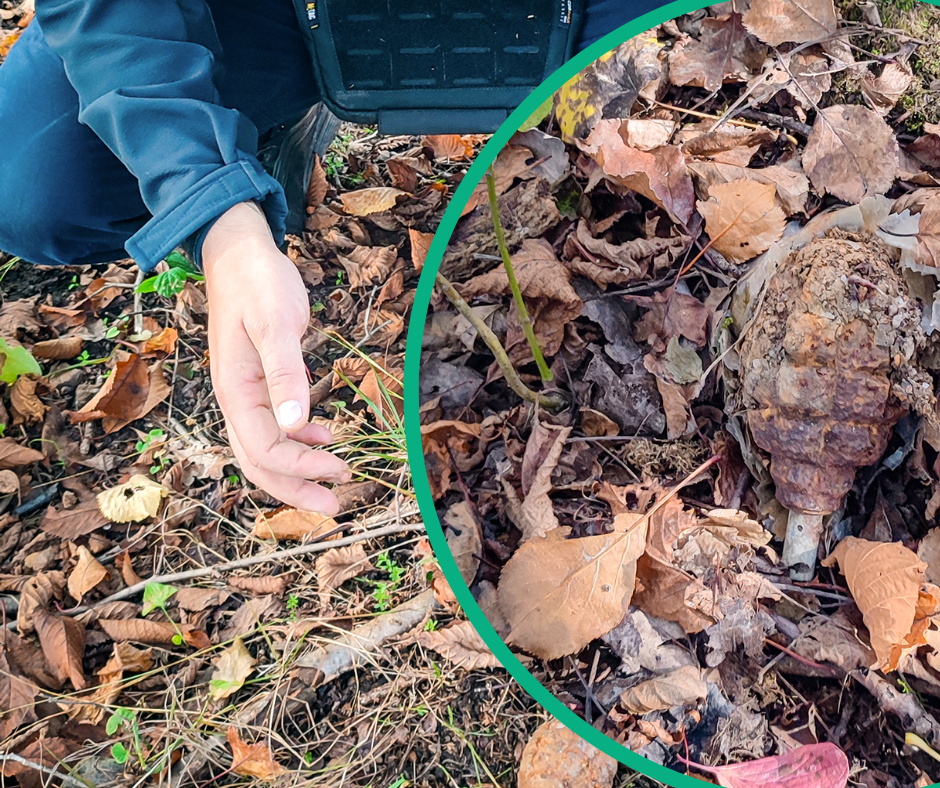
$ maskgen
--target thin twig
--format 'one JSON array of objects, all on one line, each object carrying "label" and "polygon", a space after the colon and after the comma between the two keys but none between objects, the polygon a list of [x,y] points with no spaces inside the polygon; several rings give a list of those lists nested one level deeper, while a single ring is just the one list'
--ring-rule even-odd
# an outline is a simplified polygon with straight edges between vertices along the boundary
[{"label": "thin twig", "polygon": [[553,379],[553,375],[546,362],[543,355],[513,269],[501,221],[492,164],[486,174],[487,185],[492,217],[498,246],[508,278],[510,287],[522,327],[543,381],[550,383]]},{"label": "thin twig", "polygon": [[471,308],[458,292],[452,283],[439,272],[436,278],[437,285],[448,300],[453,304],[460,314],[472,324],[492,353],[510,388],[525,401],[555,410],[563,406],[562,398],[554,395],[537,393],[528,388],[519,376],[497,336]]},{"label": "thin twig", "polygon": [[92,788],[91,783],[83,781],[62,773],[57,769],[50,768],[43,765],[26,759],[16,754],[0,754],[0,763],[7,762],[17,763],[40,772],[60,779],[64,785],[73,786],[76,788]]},{"label": "thin twig", "polygon": [[[77,615],[112,602],[123,600],[143,592],[148,584],[153,583],[171,584],[271,562],[277,562],[298,556],[345,546],[370,539],[401,533],[425,530],[424,522],[410,524],[401,524],[370,530],[341,539],[319,541],[280,551],[250,557],[217,565],[181,572],[171,573],[155,576],[113,594],[89,606],[82,606],[69,610],[70,614]],[[11,629],[16,626],[16,622],[12,622],[6,627]]]}]

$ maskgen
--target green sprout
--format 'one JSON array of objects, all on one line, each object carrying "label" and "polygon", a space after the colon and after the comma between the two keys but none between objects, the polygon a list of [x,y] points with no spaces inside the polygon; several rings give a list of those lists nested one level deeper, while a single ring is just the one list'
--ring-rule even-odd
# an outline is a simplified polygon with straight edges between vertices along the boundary
[{"label": "green sprout", "polygon": [[181,292],[188,281],[203,281],[204,277],[187,259],[177,252],[173,252],[165,260],[169,269],[157,275],[143,280],[137,287],[137,293],[156,293],[161,296],[169,299],[173,298]]},{"label": "green sprout", "polygon": [[[132,735],[134,750],[141,768],[145,768],[146,762],[136,714],[134,710],[124,707],[118,707],[111,715],[106,724],[106,731],[109,736],[113,736],[119,728],[125,726],[129,727]],[[122,743],[118,742],[112,746],[111,751],[112,756],[117,763],[122,764],[126,763],[130,755],[126,747]]]},{"label": "green sprout", "polygon": [[[141,455],[153,447],[154,444],[162,442],[165,437],[165,433],[162,429],[156,428],[151,430],[143,439],[137,441],[136,446],[136,451]],[[170,463],[169,458],[162,453],[154,458],[154,464],[150,468],[150,474],[155,475],[165,470]]]},{"label": "green sprout", "polygon": [[0,338],[0,359],[3,363],[0,367],[0,381],[9,385],[13,385],[20,376],[33,374],[41,375],[42,371],[37,361],[27,349],[21,346],[11,346],[4,339]]},{"label": "green sprout", "polygon": [[143,605],[140,616],[145,617],[155,609],[161,610],[176,630],[177,634],[173,636],[172,642],[179,647],[184,641],[183,633],[166,609],[166,603],[177,591],[176,587],[152,581],[145,586],[143,596]]}]

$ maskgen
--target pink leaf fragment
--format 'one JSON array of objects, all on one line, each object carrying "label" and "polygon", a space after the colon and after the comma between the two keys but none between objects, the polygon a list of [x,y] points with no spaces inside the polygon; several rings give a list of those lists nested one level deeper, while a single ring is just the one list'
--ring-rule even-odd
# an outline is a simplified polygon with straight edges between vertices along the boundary
[{"label": "pink leaf fragment", "polygon": [[717,779],[718,784],[730,788],[845,788],[848,780],[849,768],[847,757],[840,748],[830,743],[800,746],[782,755],[764,758],[742,763],[716,767],[712,767],[686,762],[709,773]]}]

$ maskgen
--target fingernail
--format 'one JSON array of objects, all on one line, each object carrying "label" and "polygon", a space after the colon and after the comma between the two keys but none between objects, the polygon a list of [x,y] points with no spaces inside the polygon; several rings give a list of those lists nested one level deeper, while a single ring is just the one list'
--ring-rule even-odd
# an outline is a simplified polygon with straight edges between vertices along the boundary
[{"label": "fingernail", "polygon": [[347,470],[340,478],[340,483],[343,484],[349,483],[352,479],[352,472]]},{"label": "fingernail", "polygon": [[286,401],[279,406],[277,413],[278,422],[284,430],[295,425],[302,417],[302,409],[300,404],[296,401]]}]

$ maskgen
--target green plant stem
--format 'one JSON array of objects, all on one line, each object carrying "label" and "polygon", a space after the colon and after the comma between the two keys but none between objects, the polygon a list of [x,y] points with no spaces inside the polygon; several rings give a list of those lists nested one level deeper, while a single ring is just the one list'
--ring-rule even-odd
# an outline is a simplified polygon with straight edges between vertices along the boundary
[{"label": "green plant stem", "polygon": [[501,221],[492,164],[486,174],[487,184],[492,217],[498,246],[502,258],[522,327],[543,381],[550,383],[553,379],[553,375],[546,363],[536,336],[532,322],[524,302],[512,265]]},{"label": "green plant stem", "polygon": [[437,285],[445,296],[466,319],[470,322],[480,335],[492,353],[510,388],[525,401],[554,410],[559,409],[565,404],[561,397],[549,394],[540,394],[528,388],[519,376],[495,333],[474,313],[469,305],[459,294],[453,284],[438,272],[436,279]]}]

